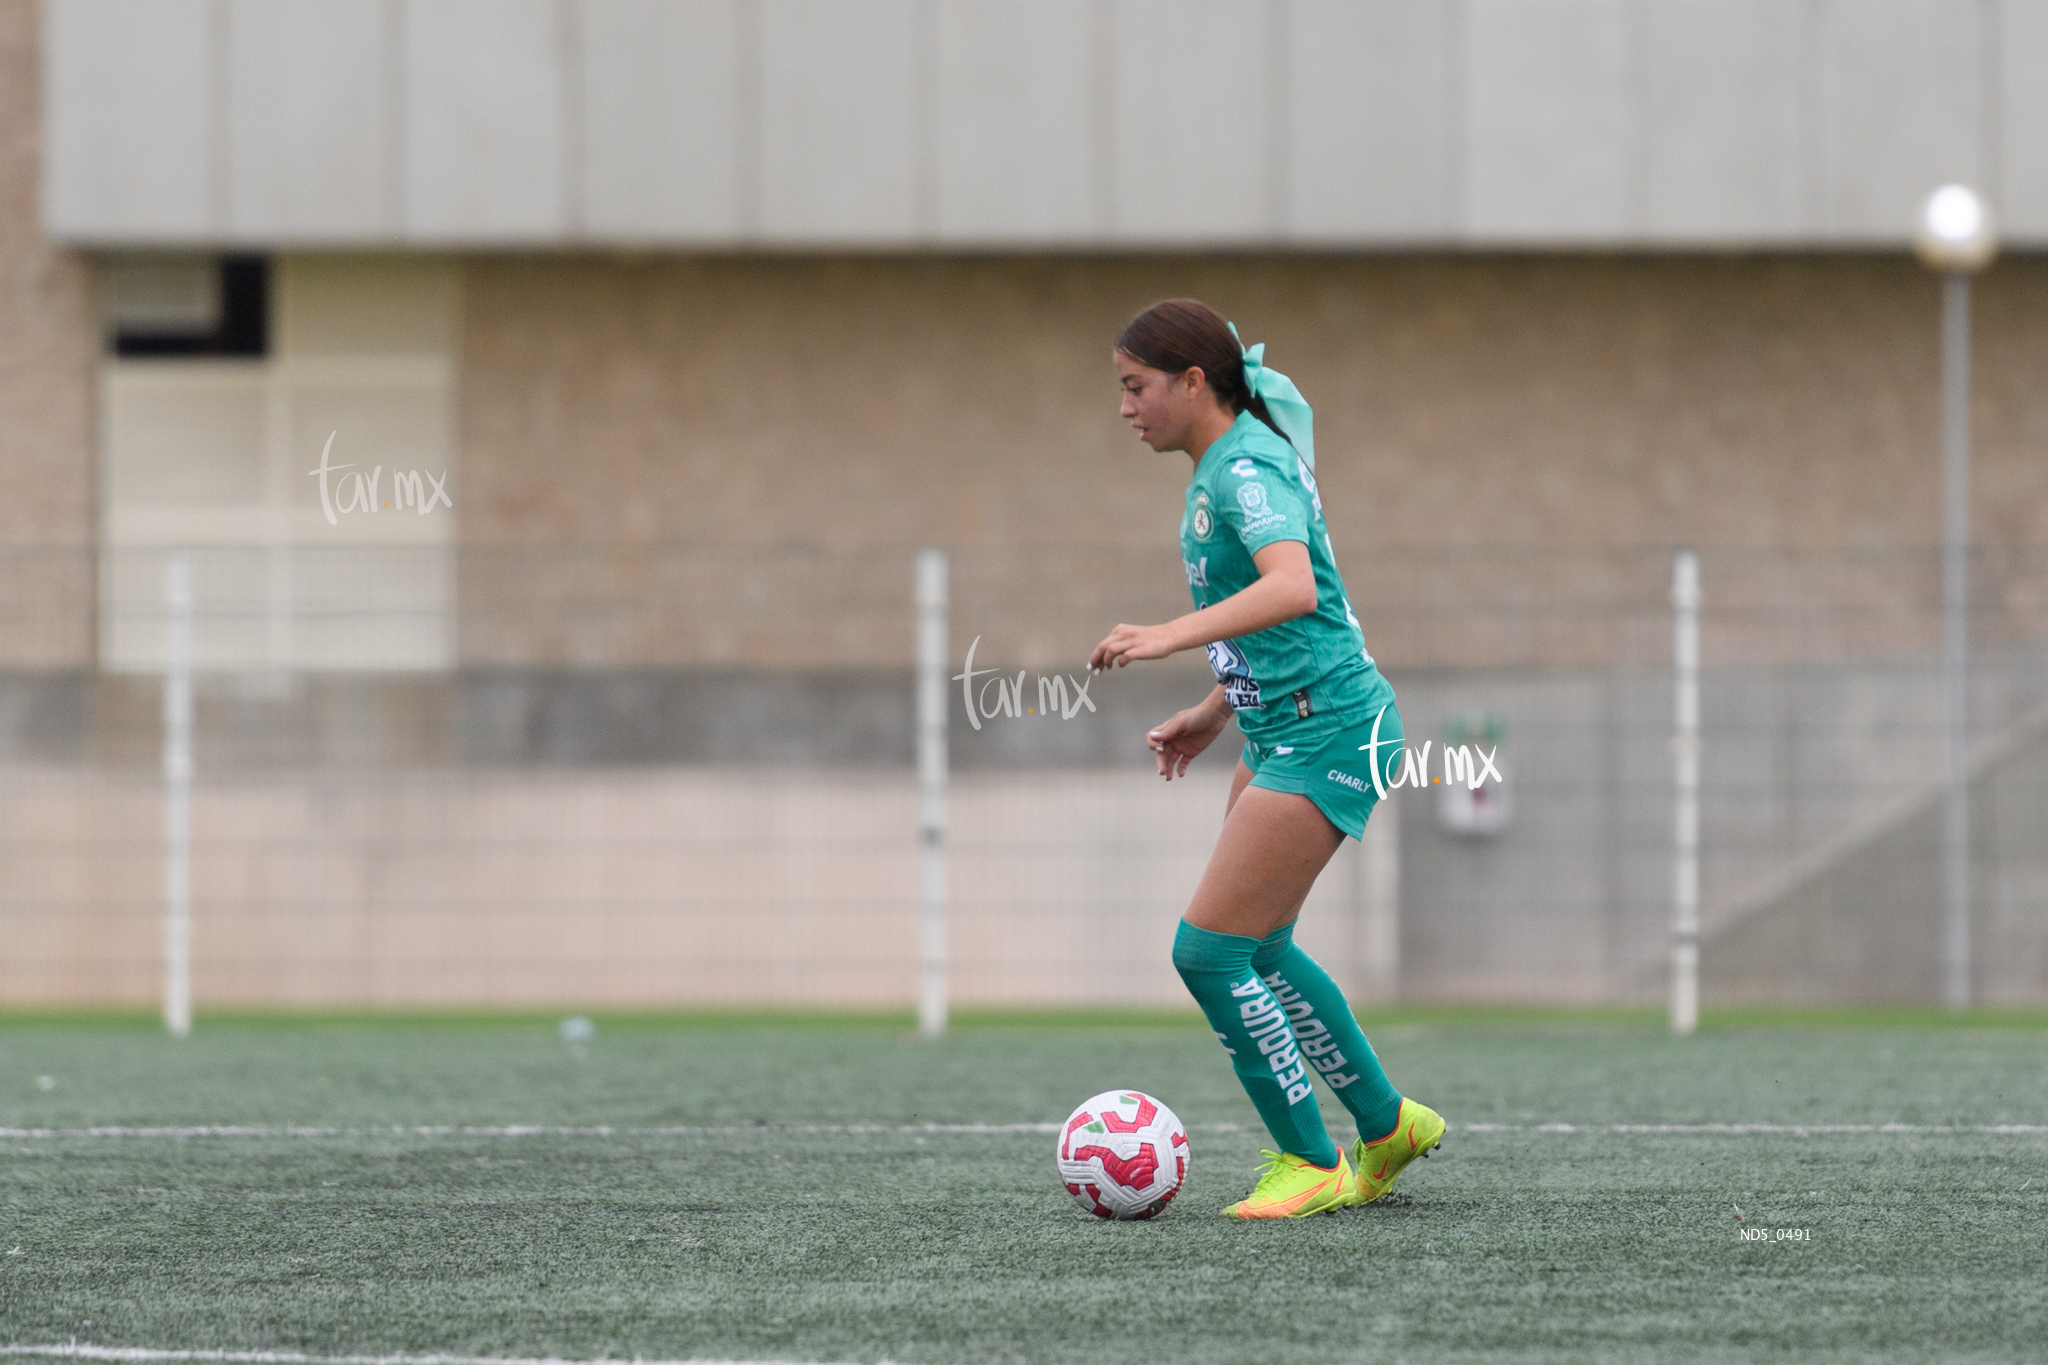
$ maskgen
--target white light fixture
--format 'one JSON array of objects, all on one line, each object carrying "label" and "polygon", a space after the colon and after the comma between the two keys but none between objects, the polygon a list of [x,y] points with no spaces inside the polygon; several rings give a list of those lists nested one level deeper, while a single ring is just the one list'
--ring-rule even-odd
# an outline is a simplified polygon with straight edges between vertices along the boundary
[{"label": "white light fixture", "polygon": [[1989,264],[1998,250],[1997,230],[1990,208],[1975,192],[1960,184],[1948,184],[1936,190],[1925,202],[1916,225],[1915,248],[1922,261],[1932,269],[1951,272],[1974,272]]}]

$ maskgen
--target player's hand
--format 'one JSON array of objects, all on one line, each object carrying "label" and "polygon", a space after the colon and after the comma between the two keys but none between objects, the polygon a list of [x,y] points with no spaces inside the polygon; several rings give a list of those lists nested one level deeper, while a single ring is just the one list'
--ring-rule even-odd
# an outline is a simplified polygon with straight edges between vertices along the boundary
[{"label": "player's hand", "polygon": [[1214,742],[1230,719],[1228,709],[1218,711],[1205,703],[1182,711],[1148,733],[1147,744],[1154,752],[1159,774],[1167,780],[1184,775],[1193,759]]},{"label": "player's hand", "polygon": [[1120,624],[1092,650],[1089,660],[1089,668],[1100,671],[1137,661],[1162,659],[1176,652],[1167,627]]}]

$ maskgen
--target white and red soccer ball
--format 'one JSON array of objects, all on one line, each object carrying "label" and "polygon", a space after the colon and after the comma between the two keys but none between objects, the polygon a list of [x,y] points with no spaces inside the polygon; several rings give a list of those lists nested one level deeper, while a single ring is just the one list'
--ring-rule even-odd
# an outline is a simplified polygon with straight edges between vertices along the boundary
[{"label": "white and red soccer ball", "polygon": [[1163,1210],[1177,1194],[1188,1174],[1190,1149],[1185,1127],[1167,1106],[1140,1091],[1122,1090],[1099,1094],[1081,1104],[1064,1124],[1057,1145],[1057,1163],[1062,1183],[1084,1210],[1100,1218],[1120,1220],[1149,1219]]}]

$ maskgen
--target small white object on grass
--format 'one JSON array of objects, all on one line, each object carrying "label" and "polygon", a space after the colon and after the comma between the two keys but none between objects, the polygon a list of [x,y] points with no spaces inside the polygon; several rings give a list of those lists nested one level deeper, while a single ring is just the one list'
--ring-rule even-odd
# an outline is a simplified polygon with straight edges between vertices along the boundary
[{"label": "small white object on grass", "polygon": [[40,1090],[49,1091],[56,1087],[56,1079],[51,1075],[41,1075],[36,1078],[36,1084]]},{"label": "small white object on grass", "polygon": [[594,1038],[596,1031],[595,1023],[586,1016],[577,1015],[564,1018],[559,1025],[559,1035],[565,1042],[576,1043],[588,1043]]}]

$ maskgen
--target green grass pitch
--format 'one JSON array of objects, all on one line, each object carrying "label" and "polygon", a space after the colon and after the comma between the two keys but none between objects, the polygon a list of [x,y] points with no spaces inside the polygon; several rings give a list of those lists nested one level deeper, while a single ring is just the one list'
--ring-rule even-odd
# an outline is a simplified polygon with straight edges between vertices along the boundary
[{"label": "green grass pitch", "polygon": [[[1445,1146],[1377,1206],[1301,1222],[1238,1226],[1217,1215],[1247,1185],[1263,1136],[1214,1043],[1194,1015],[1145,1019],[982,1018],[924,1044],[893,1018],[604,1018],[588,1046],[564,1044],[549,1019],[209,1020],[181,1044],[134,1020],[0,1020],[0,1344],[422,1356],[967,1362],[2043,1361],[2048,1355],[2048,1033],[2039,1019],[1961,1028],[1912,1017],[1723,1020],[1681,1041],[1644,1016],[1412,1015],[1366,1021],[1397,1084],[1451,1120]],[[1049,1132],[899,1131],[905,1125],[1054,1124],[1085,1096],[1116,1085],[1156,1092],[1192,1126],[1193,1168],[1180,1200],[1156,1223],[1107,1225],[1082,1216],[1054,1179]],[[576,1131],[463,1132],[515,1124]],[[139,1132],[228,1125],[241,1133]]]}]

